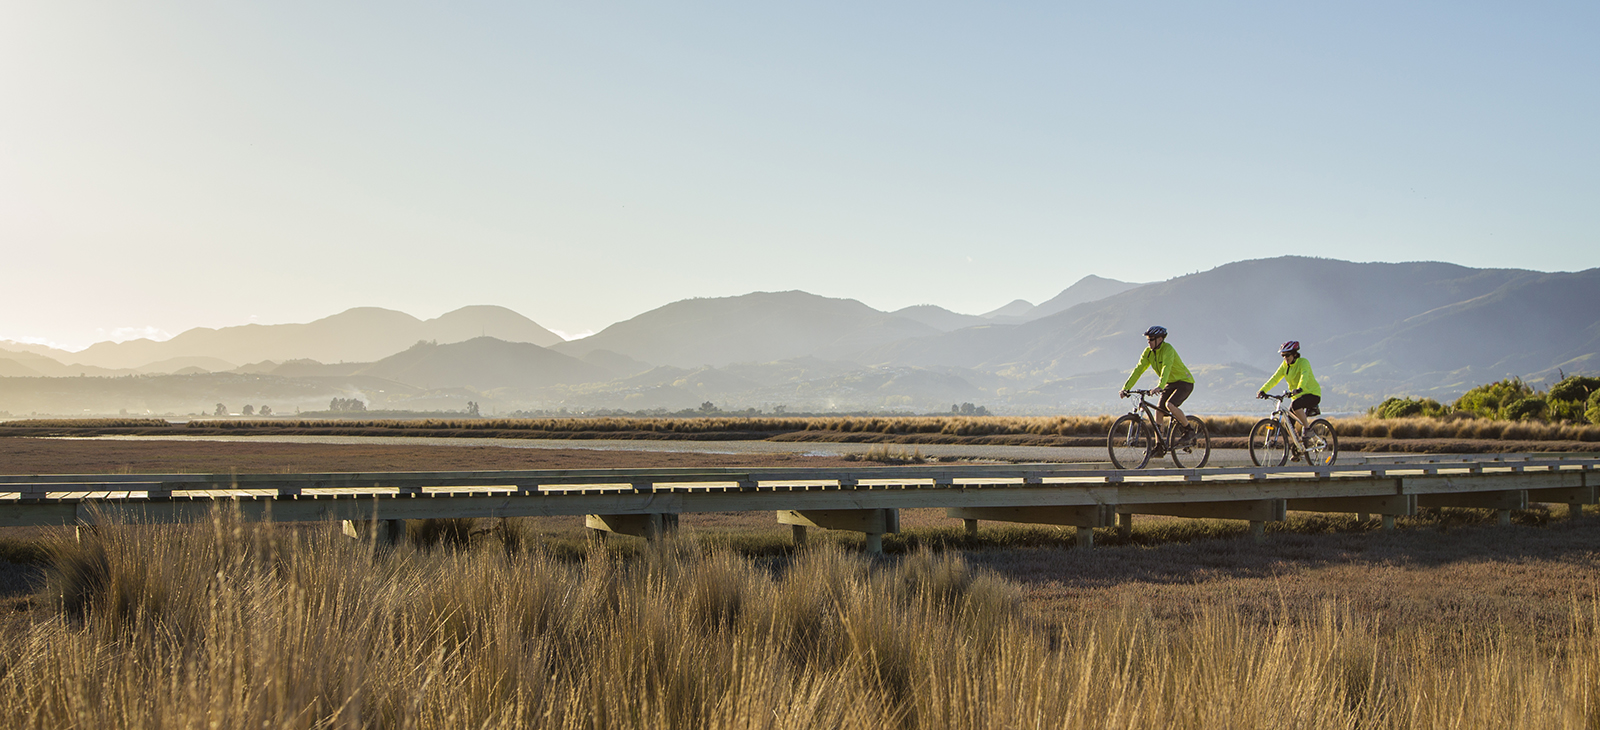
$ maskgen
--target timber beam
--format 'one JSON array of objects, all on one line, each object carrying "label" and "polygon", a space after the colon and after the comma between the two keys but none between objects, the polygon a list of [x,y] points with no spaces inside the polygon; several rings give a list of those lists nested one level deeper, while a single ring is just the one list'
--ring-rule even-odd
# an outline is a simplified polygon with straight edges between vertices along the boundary
[{"label": "timber beam", "polygon": [[1417,495],[1388,495],[1382,496],[1306,498],[1287,500],[1287,510],[1294,511],[1371,514],[1377,514],[1391,516],[1415,516],[1417,508]]},{"label": "timber beam", "polygon": [[866,534],[866,552],[882,553],[882,534],[900,532],[898,509],[859,509],[854,510],[777,510],[776,517],[778,522],[800,528],[793,531],[797,546],[803,544],[806,538],[805,529],[814,528],[860,532]]},{"label": "timber beam", "polygon": [[1080,547],[1093,547],[1093,528],[1114,526],[1116,518],[1116,509],[1114,505],[1097,505],[951,508],[946,510],[947,517],[962,519],[970,525],[969,534],[975,534],[977,520],[1033,524],[1043,524],[1073,526],[1077,528],[1077,542]]},{"label": "timber beam", "polygon": [[1228,501],[1181,502],[1119,505],[1116,510],[1124,513],[1173,516],[1186,518],[1247,520],[1255,522],[1281,521],[1285,519],[1286,499],[1261,499],[1260,500]]},{"label": "timber beam", "polygon": [[1502,491],[1484,491],[1447,494],[1420,494],[1416,496],[1418,506],[1427,508],[1450,507],[1508,510],[1527,510],[1530,499],[1527,490],[1504,490]]},{"label": "timber beam", "polygon": [[667,513],[647,513],[643,514],[585,514],[585,526],[592,530],[655,539],[666,533],[677,529],[679,521],[677,514]]}]

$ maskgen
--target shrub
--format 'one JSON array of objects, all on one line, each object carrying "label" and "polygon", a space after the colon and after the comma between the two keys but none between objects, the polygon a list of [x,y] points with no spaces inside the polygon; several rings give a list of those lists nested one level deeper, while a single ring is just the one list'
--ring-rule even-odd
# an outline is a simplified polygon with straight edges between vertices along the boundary
[{"label": "shrub", "polygon": [[1541,418],[1548,409],[1547,403],[1543,397],[1537,396],[1528,396],[1517,399],[1502,407],[1502,415],[1507,420],[1525,420]]},{"label": "shrub", "polygon": [[1553,422],[1583,423],[1586,419],[1585,414],[1586,406],[1584,402],[1577,400],[1569,400],[1557,399],[1552,396],[1546,400],[1547,406],[1546,417]]},{"label": "shrub", "polygon": [[1586,417],[1589,423],[1593,424],[1600,425],[1600,406],[1596,406],[1590,408],[1586,413]]},{"label": "shrub", "polygon": [[1565,378],[1549,389],[1548,393],[1549,399],[1582,402],[1589,398],[1595,393],[1600,391],[1600,377],[1573,375]]},{"label": "shrub", "polygon": [[1417,399],[1402,397],[1391,397],[1369,410],[1368,414],[1378,418],[1405,418],[1421,416],[1428,417],[1435,417],[1443,415],[1448,411],[1446,407],[1433,399],[1425,398]]},{"label": "shrub", "polygon": [[1503,407],[1518,400],[1534,395],[1534,390],[1520,379],[1513,377],[1498,382],[1478,386],[1463,394],[1452,406],[1459,411],[1468,411],[1485,418],[1506,417],[1502,412]]}]

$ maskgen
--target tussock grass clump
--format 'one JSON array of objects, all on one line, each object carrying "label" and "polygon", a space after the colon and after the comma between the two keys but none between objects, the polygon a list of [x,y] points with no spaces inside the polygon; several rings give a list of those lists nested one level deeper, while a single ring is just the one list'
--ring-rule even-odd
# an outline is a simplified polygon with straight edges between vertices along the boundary
[{"label": "tussock grass clump", "polygon": [[867,461],[888,464],[922,464],[927,462],[920,449],[894,449],[888,446],[880,444],[872,447],[860,454],[847,454],[842,458],[846,461]]},{"label": "tussock grass clump", "polygon": [[141,428],[164,428],[173,425],[166,420],[159,418],[95,418],[65,419],[19,419],[4,421],[3,425],[8,428],[67,429]]},{"label": "tussock grass clump", "polygon": [[207,524],[169,527],[110,526],[58,547],[41,617],[0,641],[0,712],[16,727],[551,727],[555,728],[1054,727],[1065,721],[1080,727],[1592,727],[1600,718],[1600,606],[1573,605],[1573,628],[1560,646],[1535,647],[1490,630],[1380,638],[1371,622],[1329,605],[1311,621],[1208,609],[1180,630],[1165,628],[1137,606],[1110,607],[1049,627],[1027,618],[1015,587],[952,556],[919,551],[898,559],[871,559],[823,546],[784,561],[757,561],[667,540],[626,559],[598,549],[578,561],[558,560],[538,550],[388,550],[324,527],[301,529],[242,523],[220,512]]}]

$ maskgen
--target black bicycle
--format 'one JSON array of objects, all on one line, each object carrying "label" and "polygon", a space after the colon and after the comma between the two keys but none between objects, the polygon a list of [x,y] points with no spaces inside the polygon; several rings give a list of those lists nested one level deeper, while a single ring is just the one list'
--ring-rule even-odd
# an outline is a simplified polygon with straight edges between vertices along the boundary
[{"label": "black bicycle", "polygon": [[1167,411],[1146,400],[1146,396],[1160,394],[1161,389],[1127,391],[1140,397],[1128,414],[1119,417],[1112,424],[1107,440],[1110,458],[1118,469],[1143,469],[1153,456],[1157,458],[1167,454],[1178,467],[1203,467],[1208,463],[1211,449],[1207,425],[1200,419],[1189,415],[1190,432],[1175,444],[1173,433],[1175,424],[1170,421],[1164,428],[1157,426],[1156,414],[1168,415]]},{"label": "black bicycle", "polygon": [[[1319,418],[1310,422],[1303,434],[1298,434],[1299,429],[1287,405],[1301,390],[1292,390],[1280,395],[1265,394],[1265,398],[1278,401],[1272,415],[1259,421],[1252,427],[1248,442],[1250,456],[1255,466],[1282,466],[1292,458],[1297,461],[1303,458],[1306,464],[1313,466],[1326,466],[1334,463],[1338,453],[1338,440],[1333,425],[1328,420]],[[1321,410],[1308,408],[1308,416],[1318,416]]]}]

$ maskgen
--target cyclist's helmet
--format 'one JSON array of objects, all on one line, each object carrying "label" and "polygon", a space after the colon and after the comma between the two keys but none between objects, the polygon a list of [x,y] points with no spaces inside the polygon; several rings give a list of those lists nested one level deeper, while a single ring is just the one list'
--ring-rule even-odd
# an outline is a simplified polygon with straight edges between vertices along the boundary
[{"label": "cyclist's helmet", "polygon": [[1151,326],[1144,334],[1147,338],[1152,337],[1164,337],[1168,334],[1166,328],[1162,326]]},{"label": "cyclist's helmet", "polygon": [[1284,343],[1283,344],[1280,349],[1280,355],[1284,355],[1293,352],[1297,352],[1300,348],[1300,341],[1291,340]]}]

